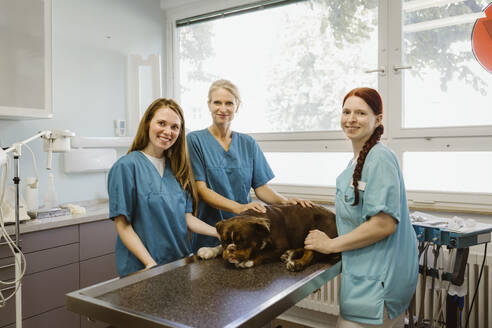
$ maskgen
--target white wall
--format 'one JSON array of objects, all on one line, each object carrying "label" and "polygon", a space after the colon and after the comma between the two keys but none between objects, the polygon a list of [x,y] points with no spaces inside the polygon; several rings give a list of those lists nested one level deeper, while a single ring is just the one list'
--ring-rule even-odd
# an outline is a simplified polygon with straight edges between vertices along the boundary
[{"label": "white wall", "polygon": [[[17,121],[0,120],[0,145],[6,147],[17,141],[23,140],[44,129],[58,128],[72,130],[79,136],[94,136],[101,137],[114,136],[113,119],[126,117],[126,58],[128,54],[138,54],[142,56],[163,52],[163,17],[159,0],[53,0],[53,47],[53,97],[54,119],[21,120]],[[82,174],[64,174],[63,169],[63,154],[53,154],[53,169],[60,203],[107,197],[104,173]],[[45,154],[42,150],[42,140],[36,140],[29,144],[36,153],[40,183],[40,196],[44,193],[46,186]],[[33,168],[30,152],[23,148],[20,169],[20,179],[33,175]]]},{"label": "white wall", "polygon": [[173,8],[189,4],[190,3],[201,1],[202,2],[211,2],[208,0],[161,0],[161,7],[163,10],[167,10]]}]

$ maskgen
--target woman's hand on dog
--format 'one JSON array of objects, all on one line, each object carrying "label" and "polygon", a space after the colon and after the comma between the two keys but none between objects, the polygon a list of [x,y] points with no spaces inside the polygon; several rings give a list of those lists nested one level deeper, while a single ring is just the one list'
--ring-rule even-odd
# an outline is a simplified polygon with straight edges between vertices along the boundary
[{"label": "woman's hand on dog", "polygon": [[309,200],[307,200],[296,198],[291,198],[286,201],[286,204],[292,205],[296,205],[298,204],[302,206],[303,207],[310,207],[314,206],[314,203]]},{"label": "woman's hand on dog", "polygon": [[336,250],[333,249],[333,239],[329,238],[325,233],[321,231],[316,229],[317,230],[311,230],[304,241],[305,245],[305,249],[315,251],[326,254],[336,253]]},{"label": "woman's hand on dog", "polygon": [[258,202],[250,202],[252,203],[244,204],[240,204],[235,212],[235,214],[240,214],[250,209],[260,213],[266,213],[266,210],[265,206]]}]

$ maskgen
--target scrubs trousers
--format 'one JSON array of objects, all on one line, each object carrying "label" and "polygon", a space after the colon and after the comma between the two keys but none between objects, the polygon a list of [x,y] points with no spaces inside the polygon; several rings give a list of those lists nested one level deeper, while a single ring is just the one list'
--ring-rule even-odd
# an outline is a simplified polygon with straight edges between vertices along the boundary
[{"label": "scrubs trousers", "polygon": [[392,320],[390,320],[385,308],[384,307],[383,320],[383,324],[379,325],[362,324],[352,321],[345,320],[341,315],[339,315],[336,326],[336,328],[363,328],[367,327],[374,328],[372,327],[385,328],[404,328],[405,311],[400,315]]}]

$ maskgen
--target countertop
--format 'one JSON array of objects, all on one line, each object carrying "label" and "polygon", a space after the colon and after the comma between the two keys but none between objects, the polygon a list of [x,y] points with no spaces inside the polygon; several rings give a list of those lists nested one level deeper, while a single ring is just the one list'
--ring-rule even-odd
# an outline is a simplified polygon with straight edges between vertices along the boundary
[{"label": "countertop", "polygon": [[[93,200],[77,202],[73,202],[73,204],[83,206],[86,210],[85,214],[65,216],[46,219],[40,219],[24,221],[20,225],[20,234],[56,228],[66,226],[103,220],[109,218],[109,203],[108,199],[96,199],[98,200]],[[421,211],[438,217],[449,217],[458,216],[467,219],[471,218],[483,223],[492,223],[492,215],[487,215],[469,214],[449,212],[443,212]],[[15,224],[9,224],[5,226],[8,233],[12,235],[15,231]],[[324,205],[331,210],[334,211],[334,206]],[[412,214],[415,211],[411,211]]]},{"label": "countertop", "polygon": [[86,315],[93,319],[103,321],[118,327],[261,327],[266,324],[336,276],[340,272],[341,264],[316,263],[299,272],[288,272],[282,262],[270,263],[247,269],[238,269],[221,259],[199,260],[193,256],[126,277],[112,280],[67,294],[67,308],[72,311]]},{"label": "countertop", "polygon": [[[77,202],[72,203],[83,207],[87,210],[85,214],[80,214],[41,219],[37,219],[25,221],[20,224],[20,234],[50,229],[58,228],[66,226],[103,220],[109,218],[109,201],[105,198],[100,200]],[[15,234],[15,224],[10,224],[5,226],[6,229],[9,234]]]}]

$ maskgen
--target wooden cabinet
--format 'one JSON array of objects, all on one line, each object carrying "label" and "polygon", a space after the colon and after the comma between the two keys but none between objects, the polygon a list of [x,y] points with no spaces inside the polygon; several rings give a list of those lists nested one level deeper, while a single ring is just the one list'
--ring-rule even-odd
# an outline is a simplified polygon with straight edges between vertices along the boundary
[{"label": "wooden cabinet", "polygon": [[[94,284],[103,281],[118,277],[116,266],[115,254],[116,232],[115,226],[113,220],[105,220],[92,223],[79,225],[80,239],[80,284],[79,288],[83,288]],[[91,320],[84,316],[80,316],[80,324],[81,328],[101,328],[109,326],[104,323]]]},{"label": "wooden cabinet", "polygon": [[[27,261],[26,273],[22,281],[22,312],[24,328],[63,327],[70,328],[89,327],[94,328],[108,326],[102,323],[95,323],[65,309],[65,294],[90,285],[117,277],[114,250],[116,235],[114,224],[111,220],[100,221],[29,233],[21,235],[21,246]],[[7,265],[13,263],[13,259],[6,246],[0,246],[0,267],[8,266],[0,269],[0,280],[13,280],[15,269]],[[0,308],[0,327],[15,327],[15,299],[10,299],[4,308]]]},{"label": "wooden cabinet", "polygon": [[[39,315],[23,320],[22,328],[50,328],[61,327],[66,328],[79,327],[80,316],[64,308],[65,307],[61,307],[54,310],[49,311]],[[6,328],[15,328],[15,323],[10,325],[6,326]]]},{"label": "wooden cabinet", "polygon": [[80,259],[81,261],[116,252],[115,251],[116,235],[116,230],[114,222],[108,219],[108,220],[99,221],[80,225]]}]

